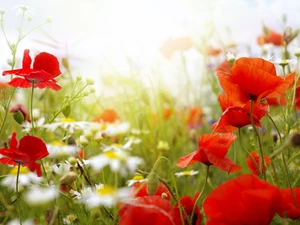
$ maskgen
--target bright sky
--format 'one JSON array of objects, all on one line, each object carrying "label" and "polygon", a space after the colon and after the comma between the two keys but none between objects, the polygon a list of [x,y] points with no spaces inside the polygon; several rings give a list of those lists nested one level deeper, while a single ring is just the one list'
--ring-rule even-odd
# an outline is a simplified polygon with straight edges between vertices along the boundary
[{"label": "bright sky", "polygon": [[[158,63],[169,63],[162,55],[159,50],[163,41],[171,37],[176,37],[188,35],[196,39],[205,33],[209,28],[209,24],[214,23],[218,31],[218,35],[228,41],[253,45],[254,50],[258,48],[255,44],[256,36],[260,34],[262,21],[271,28],[279,32],[283,31],[282,15],[287,14],[287,25],[296,28],[300,28],[300,15],[298,11],[300,7],[300,1],[296,0],[213,0],[209,1],[205,0],[98,0],[53,0],[49,1],[33,0],[23,1],[19,0],[9,1],[0,0],[0,8],[6,9],[5,20],[5,27],[10,38],[16,38],[16,31],[20,17],[16,15],[18,5],[25,4],[32,8],[31,12],[32,20],[26,26],[30,27],[42,23],[47,16],[52,16],[53,22],[44,26],[41,30],[36,31],[26,38],[20,47],[19,57],[22,57],[22,53],[25,48],[29,48],[33,51],[48,51],[61,57],[68,55],[71,59],[71,65],[77,73],[88,76],[96,77],[100,74],[115,70],[122,73],[128,71],[128,59],[137,67],[149,68]],[[0,35],[0,68],[7,68],[6,62],[9,52],[2,35]],[[230,40],[224,35],[227,27],[230,27],[232,34]],[[49,44],[44,46],[41,42]],[[57,48],[49,46],[54,44]]]}]

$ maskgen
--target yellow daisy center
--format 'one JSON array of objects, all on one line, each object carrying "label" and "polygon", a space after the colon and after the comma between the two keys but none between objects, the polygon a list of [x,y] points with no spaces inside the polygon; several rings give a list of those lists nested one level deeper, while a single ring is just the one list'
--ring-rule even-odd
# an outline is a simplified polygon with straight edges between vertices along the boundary
[{"label": "yellow daisy center", "polygon": [[75,120],[71,118],[68,117],[66,118],[61,119],[61,122],[65,123],[70,122],[71,123],[75,122]]},{"label": "yellow daisy center", "polygon": [[111,186],[106,185],[102,187],[97,189],[97,193],[100,195],[112,195],[116,192],[116,188]]}]

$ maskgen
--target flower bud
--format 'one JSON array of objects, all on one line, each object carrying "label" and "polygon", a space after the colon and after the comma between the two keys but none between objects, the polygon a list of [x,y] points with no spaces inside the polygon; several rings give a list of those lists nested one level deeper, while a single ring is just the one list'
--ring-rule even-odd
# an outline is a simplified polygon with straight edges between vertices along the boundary
[{"label": "flower bud", "polygon": [[154,195],[157,190],[159,182],[159,181],[157,177],[156,173],[152,172],[150,172],[147,177],[148,182],[148,186],[147,187],[148,193],[150,196]]},{"label": "flower bud", "polygon": [[81,145],[84,147],[86,147],[89,143],[88,139],[83,135],[81,135],[79,140]]},{"label": "flower bud", "polygon": [[86,81],[87,85],[94,85],[94,83],[95,83],[93,79],[89,78],[87,78]]},{"label": "flower bud", "polygon": [[17,111],[16,111],[13,113],[13,117],[14,119],[17,123],[22,124],[24,121],[24,117],[20,110]]},{"label": "flower bud", "polygon": [[62,64],[67,70],[69,68],[69,64],[68,59],[64,57],[63,59],[62,57]]},{"label": "flower bud", "polygon": [[81,75],[77,75],[76,78],[76,80],[77,82],[82,80],[82,76]]},{"label": "flower bud", "polygon": [[168,142],[164,141],[159,141],[158,145],[157,146],[157,150],[164,152],[167,152],[170,148]]},{"label": "flower bud", "polygon": [[66,117],[68,117],[70,115],[71,109],[70,105],[67,105],[62,111],[63,115]]},{"label": "flower bud", "polygon": [[73,165],[73,166],[77,164],[77,159],[74,157],[72,156],[68,158],[68,162],[72,165]]},{"label": "flower bud", "polygon": [[165,193],[162,193],[161,196],[163,199],[167,199],[168,197],[169,196]]},{"label": "flower bud", "polygon": [[73,171],[71,171],[65,174],[65,175],[61,177],[60,182],[61,185],[67,185],[73,183],[77,178],[77,174]]}]

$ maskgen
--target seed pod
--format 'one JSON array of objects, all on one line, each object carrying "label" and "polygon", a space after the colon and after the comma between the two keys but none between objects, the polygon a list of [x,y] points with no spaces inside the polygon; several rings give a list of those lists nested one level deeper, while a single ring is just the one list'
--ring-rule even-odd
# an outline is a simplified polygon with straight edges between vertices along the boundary
[{"label": "seed pod", "polygon": [[156,173],[152,172],[151,171],[147,177],[148,181],[148,193],[150,196],[154,195],[158,187],[159,180],[158,179]]},{"label": "seed pod", "polygon": [[14,111],[13,116],[14,119],[17,123],[22,124],[24,121],[24,116],[20,110],[19,110],[15,112]]},{"label": "seed pod", "polygon": [[70,115],[71,109],[70,105],[67,105],[62,111],[63,115],[66,117],[68,117]]}]

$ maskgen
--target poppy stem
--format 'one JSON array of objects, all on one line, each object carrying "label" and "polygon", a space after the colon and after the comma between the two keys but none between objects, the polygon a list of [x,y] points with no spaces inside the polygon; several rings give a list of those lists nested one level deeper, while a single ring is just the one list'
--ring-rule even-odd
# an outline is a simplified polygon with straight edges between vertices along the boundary
[{"label": "poppy stem", "polygon": [[13,91],[10,94],[8,102],[6,103],[4,107],[5,109],[4,115],[0,129],[0,134],[2,133],[6,120],[8,113],[10,104],[14,95],[16,91],[16,90],[14,87],[13,89],[9,89]]},{"label": "poppy stem", "polygon": [[278,134],[280,141],[281,146],[283,142],[282,139],[281,134],[275,122],[272,117],[268,114],[267,115],[268,117],[276,130]]},{"label": "poppy stem", "polygon": [[16,189],[17,199],[18,197],[19,192],[18,194],[19,190],[18,188],[20,187],[18,186],[19,180],[20,168],[21,164],[22,163],[18,162],[18,167],[16,181]]},{"label": "poppy stem", "polygon": [[190,224],[193,224],[193,220],[194,214],[197,204],[197,203],[201,197],[207,185],[208,181],[209,174],[209,170],[210,166],[206,166],[206,173],[205,182],[202,188],[200,193],[196,199],[194,203],[193,209],[191,215],[190,220]]},{"label": "poppy stem", "polygon": [[259,146],[259,150],[261,159],[261,166],[260,164],[261,173],[263,176],[264,180],[266,180],[266,175],[264,171],[265,165],[262,149],[262,146],[260,136],[255,126],[253,118],[253,108],[254,102],[252,99],[250,102],[250,118],[253,129],[257,137],[258,142]]},{"label": "poppy stem", "polygon": [[30,109],[31,119],[32,131],[32,135],[34,135],[34,126],[33,111],[33,100],[34,90],[34,86],[35,82],[33,81],[32,81],[31,96],[31,102]]},{"label": "poppy stem", "polygon": [[244,150],[245,151],[246,151],[249,156],[252,160],[256,168],[261,175],[262,175],[262,173],[261,168],[260,168],[252,154],[247,150],[243,144],[242,140],[241,129],[242,128],[238,128],[238,132],[240,144]]},{"label": "poppy stem", "polygon": [[289,188],[290,188],[293,199],[296,207],[299,208],[298,205],[297,200],[293,191],[291,183],[289,176],[288,170],[284,154],[285,153],[281,152],[282,156],[282,159],[284,166],[285,171],[288,184]]}]

